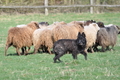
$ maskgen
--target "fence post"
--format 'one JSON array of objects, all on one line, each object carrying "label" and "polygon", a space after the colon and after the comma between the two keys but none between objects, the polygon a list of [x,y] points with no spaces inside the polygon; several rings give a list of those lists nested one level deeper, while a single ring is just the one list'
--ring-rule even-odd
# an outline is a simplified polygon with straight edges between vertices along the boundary
[{"label": "fence post", "polygon": [[[90,13],[93,14],[93,7],[90,7]],[[93,6],[93,0],[90,0],[90,5]]]},{"label": "fence post", "polygon": [[48,8],[46,8],[48,5],[48,0],[44,0],[45,11],[45,15],[48,15]]}]

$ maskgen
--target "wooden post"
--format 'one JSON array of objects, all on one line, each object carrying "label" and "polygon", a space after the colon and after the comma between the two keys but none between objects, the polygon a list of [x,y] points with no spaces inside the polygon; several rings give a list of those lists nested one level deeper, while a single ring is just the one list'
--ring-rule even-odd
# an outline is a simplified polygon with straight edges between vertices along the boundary
[{"label": "wooden post", "polygon": [[[95,8],[97,9],[96,11],[99,15],[100,11],[100,7]],[[99,5],[100,5],[100,0],[96,0],[96,4]]]},{"label": "wooden post", "polygon": [[[90,13],[93,14],[93,7],[90,7]],[[90,5],[93,5],[93,0],[90,0]]]},{"label": "wooden post", "polygon": [[[44,6],[47,7],[48,5],[48,0],[44,0]],[[48,8],[45,8],[45,15],[48,15]]]}]

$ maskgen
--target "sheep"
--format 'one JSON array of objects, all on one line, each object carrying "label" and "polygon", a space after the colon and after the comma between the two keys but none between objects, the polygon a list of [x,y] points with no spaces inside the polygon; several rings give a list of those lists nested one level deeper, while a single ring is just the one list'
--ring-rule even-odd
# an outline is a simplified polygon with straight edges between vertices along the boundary
[{"label": "sheep", "polygon": [[55,23],[55,26],[57,27],[53,28],[52,33],[53,31],[52,37],[53,35],[53,42],[55,42],[60,39],[68,39],[69,38],[69,34],[67,28],[66,29],[67,24],[59,23]]},{"label": "sheep", "polygon": [[39,22],[39,26],[42,30],[42,28],[48,28],[46,27],[50,24],[47,22]]},{"label": "sheep", "polygon": [[56,27],[52,30],[53,34],[53,42],[55,42],[60,39],[76,39],[77,37],[77,33],[79,32],[83,32],[84,28],[83,29],[83,24],[81,23],[75,22],[77,21],[73,21],[69,23],[63,23],[63,22],[56,25]]},{"label": "sheep", "polygon": [[77,38],[77,34],[80,30],[82,32],[84,30],[83,27],[80,26],[80,22],[79,24],[74,22],[75,23],[70,23],[68,24],[62,21],[63,22],[57,22],[51,25],[47,26],[47,28],[35,30],[33,34],[33,42],[35,50],[34,48],[34,55],[36,53],[39,48],[43,48],[43,47],[47,49],[47,51],[51,54],[50,48],[51,50],[52,47],[54,42],[55,42],[60,39],[76,39]]},{"label": "sheep", "polygon": [[[5,55],[7,55],[7,49],[11,46],[15,47],[16,49],[17,54],[20,55],[21,55],[19,51],[20,48],[21,50],[21,47],[24,51],[25,47],[29,47],[33,45],[32,38],[32,34],[34,31],[35,30],[39,28],[39,24],[37,22],[33,22],[32,20],[32,22],[26,25],[27,26],[19,27],[13,27],[9,29],[6,43],[5,51]],[[25,54],[27,54],[26,52]]]},{"label": "sheep", "polygon": [[68,51],[72,53],[73,59],[77,59],[77,55],[78,53],[82,53],[85,57],[86,61],[87,59],[87,55],[84,51],[86,44],[86,40],[84,32],[81,34],[79,31],[77,38],[78,39],[61,39],[55,42],[53,46],[53,52],[55,53],[55,57],[53,59],[55,64],[57,59],[58,60],[60,61],[58,62],[61,62],[60,57],[62,56]]},{"label": "sheep", "polygon": [[119,33],[120,35],[120,27],[116,25],[115,25],[119,31],[118,35]]},{"label": "sheep", "polygon": [[39,22],[39,25],[43,25],[48,26],[50,24],[47,22]]},{"label": "sheep", "polygon": [[52,29],[56,26],[53,24],[46,27],[47,28],[38,29],[34,31],[32,40],[33,40],[34,49],[34,53],[32,54],[36,54],[36,52],[40,49],[42,49],[44,51],[48,51],[50,55],[51,54],[53,53],[49,50],[52,48],[53,44],[52,31]]},{"label": "sheep", "polygon": [[[39,22],[39,27],[41,28],[45,28],[50,24],[47,22]],[[22,53],[27,53],[30,49],[30,47],[28,47],[28,51],[26,51],[26,47],[24,47],[20,50],[22,50]],[[22,25],[18,25],[15,27],[23,27],[27,25],[23,24]]]},{"label": "sheep", "polygon": [[102,28],[98,31],[96,43],[98,44],[95,46],[95,50],[96,48],[98,51],[97,46],[102,46],[102,52],[104,52],[106,50],[110,50],[109,47],[110,46],[112,46],[111,50],[112,49],[113,49],[117,41],[117,36],[119,32],[117,27],[114,25],[108,25],[107,27],[103,28]]},{"label": "sheep", "polygon": [[84,26],[89,26],[89,24],[94,23],[96,23],[96,21],[92,20],[87,20],[84,22]]},{"label": "sheep", "polygon": [[[39,29],[39,36],[34,35],[38,32],[36,30],[33,34],[33,38],[34,50],[34,54],[36,54],[36,53],[39,49],[40,48],[47,48],[47,51],[51,54],[52,54],[50,50],[51,49],[53,45],[52,34],[52,30],[50,29]],[[40,33],[40,31],[41,31],[41,32]]]},{"label": "sheep", "polygon": [[[33,54],[37,54],[36,53],[40,48],[44,50],[49,52],[49,54],[52,54],[50,50],[52,48],[53,44],[53,36],[52,38],[53,34],[53,31],[52,30],[56,27],[61,24],[64,24],[64,22],[57,22],[53,24],[48,26],[45,28],[39,29],[34,31],[33,36],[34,52]],[[45,38],[45,36],[46,36],[46,37]]]},{"label": "sheep", "polygon": [[98,26],[101,28],[105,27],[103,22],[97,22]]},{"label": "sheep", "polygon": [[90,47],[91,52],[94,53],[94,51],[92,47],[95,43],[97,38],[97,31],[100,29],[96,23],[92,23],[88,26],[84,26],[84,32],[86,36],[87,44],[86,45],[85,52],[88,53],[87,49],[88,50]]},{"label": "sheep", "polygon": [[104,28],[100,28],[100,29],[97,34],[97,37],[95,45],[93,47],[97,52],[98,50],[97,46],[100,45],[98,46],[102,46],[102,51],[104,52],[106,47],[110,45],[110,38],[108,33],[106,29]]},{"label": "sheep", "polygon": [[116,26],[114,25],[109,26],[111,27],[106,27],[106,29],[109,35],[110,39],[110,45],[112,46],[112,50],[115,45],[117,41],[117,36],[119,32]]}]

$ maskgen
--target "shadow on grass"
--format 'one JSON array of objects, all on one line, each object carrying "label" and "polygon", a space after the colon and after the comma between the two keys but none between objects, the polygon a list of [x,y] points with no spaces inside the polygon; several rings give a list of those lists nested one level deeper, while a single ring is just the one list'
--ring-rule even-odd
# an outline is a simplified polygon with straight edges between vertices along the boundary
[{"label": "shadow on grass", "polygon": [[[16,53],[9,53],[11,54],[7,54],[6,56],[20,56]],[[34,53],[35,52],[29,52],[29,53],[25,55],[22,53],[21,52],[21,56],[24,55],[22,56],[32,55],[36,55],[32,53]],[[43,54],[45,53],[40,52],[39,52],[37,53],[36,54]],[[50,53],[46,53],[45,54],[49,54]]]},{"label": "shadow on grass", "polygon": [[[9,53],[11,54],[7,54],[7,56],[20,56],[16,53]],[[31,52],[25,55],[22,53],[21,52],[21,56],[24,55],[22,56],[33,55],[33,52]]]}]

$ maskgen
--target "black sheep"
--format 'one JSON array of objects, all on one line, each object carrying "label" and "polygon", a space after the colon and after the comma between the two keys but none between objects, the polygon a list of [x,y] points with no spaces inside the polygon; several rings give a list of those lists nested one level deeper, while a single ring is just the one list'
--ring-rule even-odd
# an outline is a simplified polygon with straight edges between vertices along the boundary
[{"label": "black sheep", "polygon": [[59,58],[67,52],[71,52],[73,57],[73,59],[77,59],[77,55],[78,53],[82,53],[85,57],[86,61],[87,59],[87,53],[84,52],[84,51],[86,44],[86,40],[84,32],[81,34],[79,31],[77,38],[78,39],[61,39],[55,42],[53,46],[53,52],[55,53],[55,57],[52,59],[54,59],[54,63],[56,63],[57,58],[58,59],[60,63],[61,61]]}]

